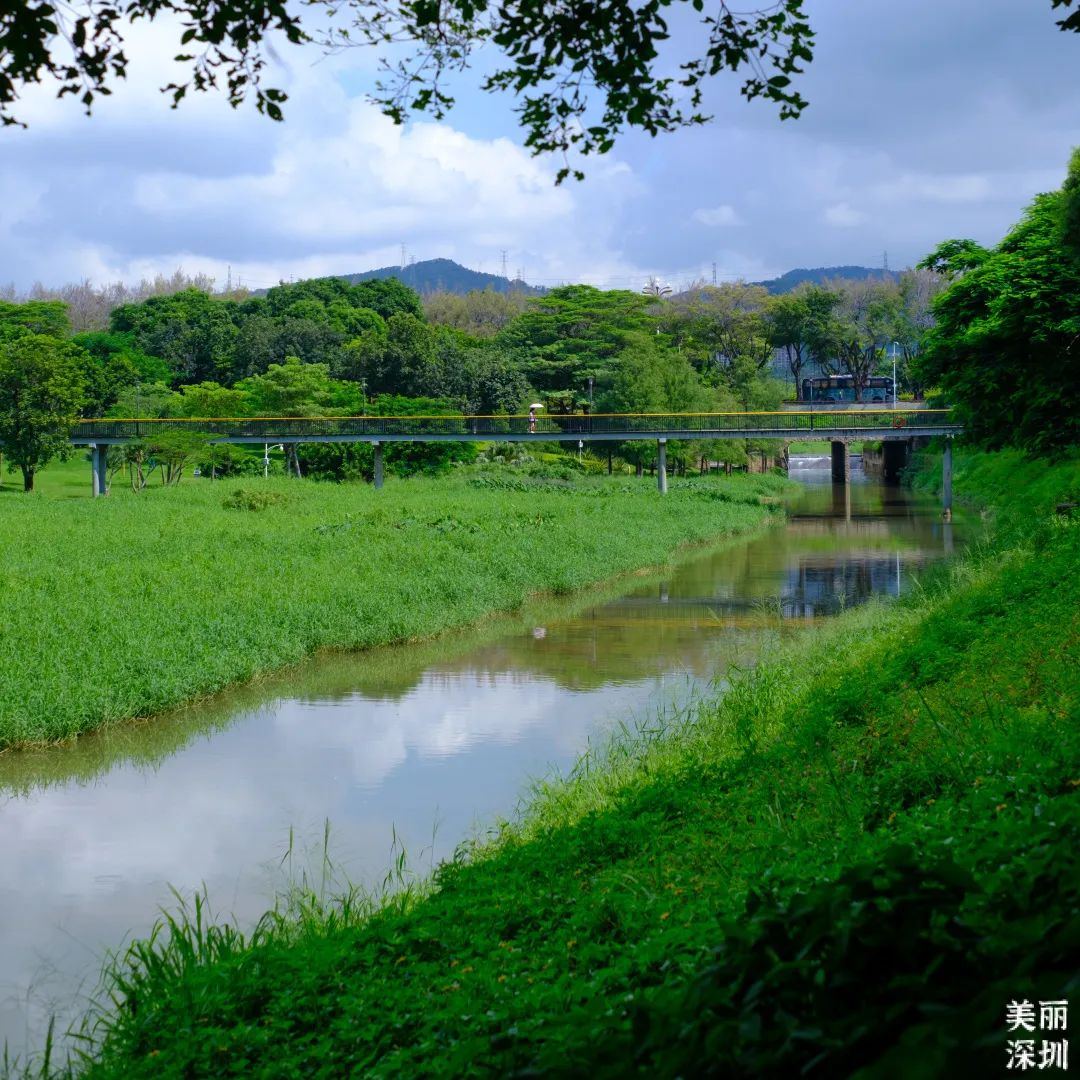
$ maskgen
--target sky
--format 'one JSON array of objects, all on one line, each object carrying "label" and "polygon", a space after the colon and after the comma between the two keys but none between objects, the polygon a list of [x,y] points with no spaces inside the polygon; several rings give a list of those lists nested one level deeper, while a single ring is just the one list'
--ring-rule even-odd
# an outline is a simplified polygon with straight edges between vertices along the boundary
[{"label": "sky", "polygon": [[[817,36],[814,61],[797,85],[811,105],[799,120],[779,121],[775,105],[741,99],[736,78],[721,75],[707,89],[710,125],[656,137],[626,133],[608,156],[585,159],[586,181],[554,183],[561,159],[529,156],[510,99],[481,94],[477,74],[457,80],[458,107],[443,122],[421,121],[397,128],[365,99],[375,80],[375,57],[359,50],[326,58],[314,47],[280,47],[266,81],[290,92],[284,123],[271,122],[249,106],[234,111],[220,95],[195,95],[174,111],[158,88],[171,79],[169,58],[177,49],[165,26],[138,25],[128,36],[129,78],[87,118],[70,97],[58,102],[47,87],[28,88],[17,111],[29,128],[0,128],[0,288],[125,281],[181,270],[255,288],[310,276],[359,272],[409,259],[448,258],[490,273],[520,273],[533,285],[583,281],[605,288],[640,288],[652,275],[677,287],[702,279],[765,279],[796,267],[844,265],[910,267],[946,237],[997,242],[1036,193],[1060,186],[1070,151],[1080,140],[1080,35],[1059,32],[1049,0],[808,0]],[[692,45],[694,24],[677,14],[673,47]]]}]

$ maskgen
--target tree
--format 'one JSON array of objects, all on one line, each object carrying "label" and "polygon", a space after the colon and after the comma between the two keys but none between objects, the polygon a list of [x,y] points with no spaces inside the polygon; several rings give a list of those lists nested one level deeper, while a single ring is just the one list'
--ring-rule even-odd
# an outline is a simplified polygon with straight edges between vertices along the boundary
[{"label": "tree", "polygon": [[60,301],[46,300],[33,300],[22,303],[12,303],[0,300],[0,334],[7,328],[21,328],[40,334],[61,338],[67,338],[71,331],[66,304]]},{"label": "tree", "polygon": [[716,385],[728,382],[733,364],[742,359],[750,360],[759,371],[772,361],[774,350],[765,316],[769,295],[765,287],[736,282],[718,286],[696,285],[665,305],[660,318],[660,327],[670,334],[672,340],[692,361],[707,382]]},{"label": "tree", "polygon": [[1062,232],[1064,245],[1075,257],[1080,258],[1080,148],[1076,148],[1072,153],[1067,176],[1062,189]]},{"label": "tree", "polygon": [[553,289],[546,296],[530,300],[529,309],[504,328],[495,339],[498,346],[521,357],[522,370],[532,386],[541,391],[582,390],[591,375],[598,388],[610,380],[613,360],[626,346],[632,332],[656,327],[648,312],[650,299],[632,292],[619,290],[603,291],[587,285],[572,285]]},{"label": "tree", "polygon": [[[247,395],[256,416],[295,417],[338,414],[359,411],[358,388],[350,384],[338,383],[331,379],[328,366],[323,364],[305,364],[298,357],[289,356],[284,364],[271,364],[264,375],[250,377],[237,384],[236,390]],[[290,472],[300,475],[300,466],[295,443],[285,443]]]},{"label": "tree", "polygon": [[916,372],[930,386],[937,387],[965,425],[965,437],[989,449],[1011,445],[1047,455],[1080,442],[1080,380],[1077,376],[1077,357],[1080,346],[1080,263],[1063,236],[1063,216],[1070,194],[1065,190],[1037,196],[1020,221],[980,263],[956,278],[932,305],[937,324],[929,333],[925,348],[916,360]]},{"label": "tree", "polygon": [[251,398],[248,392],[239,388],[225,388],[213,382],[185,385],[180,388],[179,415],[191,418],[230,418],[248,416],[251,412]]},{"label": "tree", "polygon": [[25,492],[33,491],[35,472],[55,456],[66,457],[70,452],[69,433],[84,403],[84,370],[86,355],[79,347],[47,335],[24,332],[0,338],[0,446],[11,462],[22,471]]},{"label": "tree", "polygon": [[498,292],[492,289],[470,291],[463,295],[441,291],[423,297],[424,311],[429,322],[461,330],[473,338],[492,338],[527,308],[528,298],[523,292]]},{"label": "tree", "polygon": [[137,347],[145,353],[163,358],[181,381],[198,381],[228,378],[233,371],[238,309],[234,302],[215,299],[200,289],[190,288],[172,294],[152,297],[141,303],[124,305],[114,310],[109,318],[111,331],[132,334]]},{"label": "tree", "polygon": [[851,375],[856,401],[860,401],[868,379],[881,362],[885,347],[891,340],[901,309],[900,290],[894,282],[868,279],[861,281],[847,281],[842,284],[835,331],[836,354],[842,368]]}]

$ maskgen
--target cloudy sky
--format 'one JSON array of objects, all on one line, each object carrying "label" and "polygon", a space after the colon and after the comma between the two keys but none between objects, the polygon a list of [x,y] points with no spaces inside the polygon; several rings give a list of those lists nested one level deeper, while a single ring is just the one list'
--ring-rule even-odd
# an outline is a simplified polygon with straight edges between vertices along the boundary
[{"label": "cloudy sky", "polygon": [[679,285],[698,277],[761,279],[794,267],[846,264],[908,266],[947,236],[969,236],[988,243],[998,240],[1034,193],[1059,186],[1070,149],[1080,141],[1080,36],[1057,31],[1049,0],[809,0],[818,37],[814,64],[799,86],[812,105],[800,120],[780,122],[768,103],[743,103],[733,78],[721,77],[710,89],[711,126],[652,139],[633,133],[608,156],[586,162],[587,181],[553,186],[560,161],[528,156],[508,101],[479,94],[465,82],[458,87],[459,106],[446,122],[395,127],[364,100],[373,82],[374,58],[358,52],[326,59],[315,51],[285,47],[267,83],[288,88],[287,120],[277,125],[248,108],[232,111],[221,97],[195,97],[173,112],[157,88],[167,80],[174,44],[157,29],[140,26],[129,37],[130,79],[87,120],[70,98],[58,103],[41,87],[25,94],[19,113],[30,129],[0,128],[0,286],[136,279],[181,268],[260,287],[293,277],[355,272],[400,262],[402,243],[411,259],[447,257],[489,272],[500,272],[505,249],[508,269],[539,285],[582,280],[606,287],[639,287],[650,274]]}]

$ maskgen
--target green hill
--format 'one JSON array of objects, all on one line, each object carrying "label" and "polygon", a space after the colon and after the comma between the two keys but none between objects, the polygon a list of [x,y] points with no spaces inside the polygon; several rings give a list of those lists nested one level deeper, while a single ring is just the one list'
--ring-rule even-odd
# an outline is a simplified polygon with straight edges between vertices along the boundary
[{"label": "green hill", "polygon": [[793,269],[776,278],[753,283],[766,287],[770,293],[776,294],[788,292],[803,282],[810,282],[821,285],[827,281],[839,279],[854,280],[862,280],[887,277],[893,280],[899,280],[899,274],[894,271],[887,271],[880,268],[848,265],[808,269],[804,268]]},{"label": "green hill", "polygon": [[385,267],[361,273],[342,275],[344,279],[354,284],[366,280],[395,277],[421,295],[442,291],[459,294],[488,289],[498,292],[521,292],[531,295],[541,295],[548,290],[531,286],[522,281],[471,270],[451,260],[441,258],[416,262],[404,267],[398,266]]}]

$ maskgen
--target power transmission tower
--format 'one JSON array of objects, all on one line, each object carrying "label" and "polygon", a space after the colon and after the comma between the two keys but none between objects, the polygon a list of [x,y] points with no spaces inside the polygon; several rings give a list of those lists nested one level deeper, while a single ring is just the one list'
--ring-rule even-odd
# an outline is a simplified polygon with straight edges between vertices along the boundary
[{"label": "power transmission tower", "polygon": [[507,259],[508,253],[506,249],[501,249],[501,256],[502,276],[507,279]]},{"label": "power transmission tower", "polygon": [[401,249],[400,268],[405,270],[406,264],[406,245],[403,241],[401,244]]},{"label": "power transmission tower", "polygon": [[713,286],[717,286],[717,265],[715,261],[712,264],[712,268],[711,281]]},{"label": "power transmission tower", "polygon": [[888,254],[886,249],[884,253],[883,266],[885,275],[888,276],[889,272]]}]

